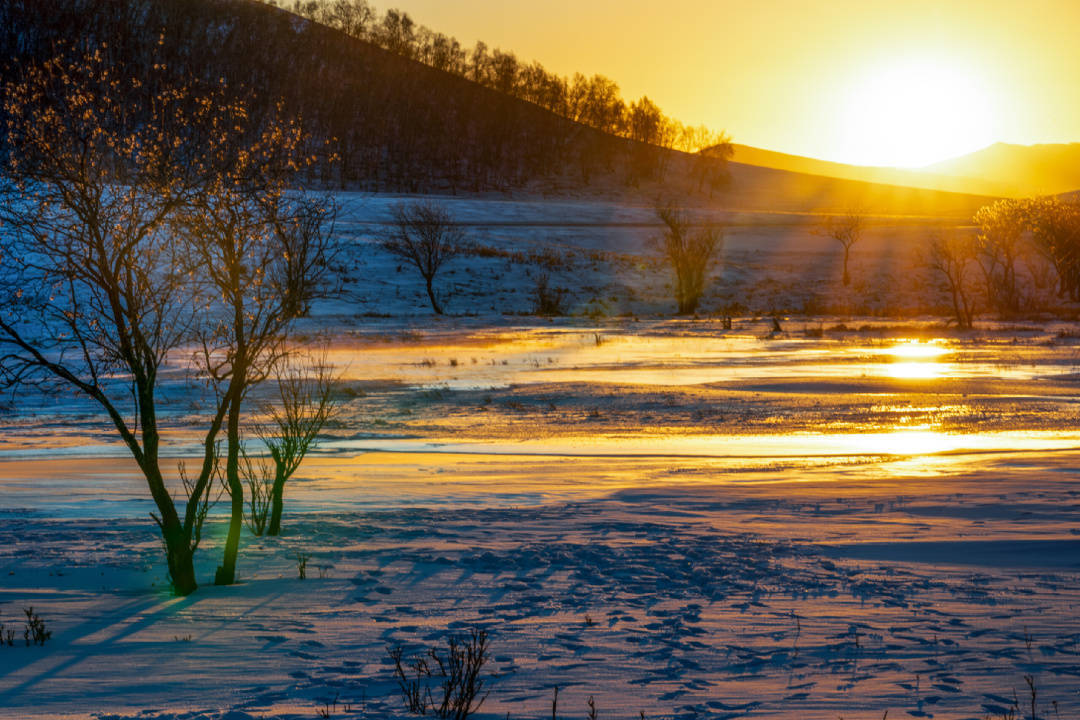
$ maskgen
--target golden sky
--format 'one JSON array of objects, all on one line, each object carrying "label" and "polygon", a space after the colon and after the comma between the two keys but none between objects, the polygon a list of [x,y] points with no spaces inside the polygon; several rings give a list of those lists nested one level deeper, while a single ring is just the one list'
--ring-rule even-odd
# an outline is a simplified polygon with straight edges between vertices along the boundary
[{"label": "golden sky", "polygon": [[[478,38],[560,73],[602,73],[617,81],[628,100],[647,94],[669,114],[687,122],[727,130],[737,143],[851,163],[917,166],[999,141],[1022,143],[1080,141],[1080,0],[674,0],[666,3],[653,0],[397,0],[392,5],[408,11],[419,23],[452,35],[470,47]],[[391,5],[376,1],[380,11]]]}]

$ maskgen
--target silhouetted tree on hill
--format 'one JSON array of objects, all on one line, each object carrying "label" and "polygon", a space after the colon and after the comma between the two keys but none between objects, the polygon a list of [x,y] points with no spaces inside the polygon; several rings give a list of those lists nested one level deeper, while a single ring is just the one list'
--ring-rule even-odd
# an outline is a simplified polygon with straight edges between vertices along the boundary
[{"label": "silhouetted tree on hill", "polygon": [[[358,30],[355,17],[375,18],[376,12],[365,0],[327,0],[319,2],[297,0],[292,5],[281,3],[293,12],[342,31],[352,36],[368,40],[393,53],[460,76],[504,94],[522,99],[575,122],[635,142],[624,149],[630,156],[628,180],[634,183],[644,177],[662,177],[668,155],[660,151],[677,147],[684,152],[699,153],[704,165],[723,166],[731,155],[730,141],[722,134],[702,133],[667,116],[647,96],[629,104],[623,100],[618,86],[614,81],[601,75],[587,76],[577,73],[570,79],[547,71],[539,62],[524,64],[511,52],[490,48],[479,40],[471,50],[464,50],[457,40],[417,25],[408,14],[391,8],[368,30]],[[592,162],[604,156],[593,148],[582,156]]]},{"label": "silhouetted tree on hill", "polygon": [[[306,168],[303,179],[377,191],[391,190],[413,192],[509,189],[562,178],[570,167],[595,182],[597,175],[639,179],[632,162],[640,146],[628,140],[627,105],[614,82],[601,76],[558,77],[537,63],[525,64],[508,51],[491,50],[481,43],[470,50],[451,37],[422,28],[401,10],[378,14],[363,0],[283,3],[302,18],[266,4],[244,0],[51,0],[45,13],[39,0],[5,0],[0,9],[0,84],[19,81],[21,66],[53,57],[58,46],[69,47],[74,55],[107,42],[106,59],[121,75],[167,77],[174,86],[193,79],[221,82],[227,99],[242,101],[254,118],[270,116],[280,98],[288,115],[304,117],[306,131],[319,141],[317,162]],[[682,137],[682,124],[664,116],[662,138]],[[647,165],[650,176],[666,167],[662,161]],[[671,155],[650,146],[649,151],[669,160]],[[709,159],[719,169],[726,162],[717,155]],[[694,153],[702,148],[678,144],[682,151]],[[149,70],[164,65],[164,73]]]}]

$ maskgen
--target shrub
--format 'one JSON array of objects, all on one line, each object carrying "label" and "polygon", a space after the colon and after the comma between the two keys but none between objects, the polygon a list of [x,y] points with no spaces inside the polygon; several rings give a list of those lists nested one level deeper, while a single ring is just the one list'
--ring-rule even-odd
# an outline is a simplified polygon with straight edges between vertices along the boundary
[{"label": "shrub", "polygon": [[566,292],[565,288],[551,288],[548,272],[543,272],[537,277],[534,289],[534,306],[535,314],[541,316],[557,316],[566,314],[562,303]]},{"label": "shrub", "polygon": [[33,645],[43,646],[47,640],[51,638],[52,632],[47,630],[44,622],[40,616],[34,612],[33,607],[23,608],[26,619],[24,634],[24,638],[27,646]]},{"label": "shrub", "polygon": [[447,649],[443,653],[434,647],[410,662],[405,660],[401,646],[388,650],[402,697],[408,712],[425,716],[429,711],[439,719],[464,720],[479,710],[488,695],[483,691],[485,680],[479,675],[488,659],[487,632],[481,629],[473,629],[465,638],[449,637]]},{"label": "shrub", "polygon": [[680,315],[694,314],[704,290],[706,275],[715,255],[722,249],[723,234],[721,226],[709,224],[693,232],[691,223],[684,213],[670,206],[656,209],[657,215],[666,227],[665,233],[657,242],[659,249],[675,274],[675,297]]}]

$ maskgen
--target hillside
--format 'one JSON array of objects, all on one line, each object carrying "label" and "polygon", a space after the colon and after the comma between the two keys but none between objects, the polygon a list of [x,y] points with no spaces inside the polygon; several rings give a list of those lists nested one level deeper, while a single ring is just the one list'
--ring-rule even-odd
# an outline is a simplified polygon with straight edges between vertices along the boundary
[{"label": "hillside", "polygon": [[595,165],[605,170],[628,152],[628,144],[477,84],[427,66],[259,2],[244,0],[118,0],[104,4],[88,0],[56,0],[45,14],[36,0],[14,0],[0,4],[0,57],[9,58],[3,79],[17,79],[21,65],[53,55],[58,47],[73,57],[106,44],[107,57],[121,72],[145,78],[149,67],[164,63],[176,83],[224,83],[230,92],[245,99],[254,117],[266,116],[280,98],[287,113],[299,116],[316,140],[327,142],[327,156],[336,152],[341,161],[321,164],[318,180],[344,187],[376,191],[447,192],[503,190],[523,186],[571,169],[586,177]]},{"label": "hillside", "polygon": [[1080,189],[1080,143],[1021,145],[997,143],[979,151],[933,164],[923,169],[928,172],[981,178],[1006,187],[1010,194],[1021,195],[1059,194]]},{"label": "hillside", "polygon": [[300,116],[334,162],[321,163],[307,181],[349,189],[420,193],[520,193],[617,198],[648,205],[675,199],[678,203],[783,211],[841,210],[856,205],[880,214],[933,214],[968,215],[987,198],[850,181],[741,164],[673,151],[607,134],[524,101],[254,0],[54,0],[45,14],[36,0],[10,0],[0,5],[0,58],[10,58],[0,73],[4,83],[18,78],[22,65],[51,56],[59,48],[74,55],[105,44],[105,52],[120,71],[142,77],[149,66],[164,62],[177,82],[221,82],[246,100],[254,114],[267,113],[280,97],[287,112]]}]

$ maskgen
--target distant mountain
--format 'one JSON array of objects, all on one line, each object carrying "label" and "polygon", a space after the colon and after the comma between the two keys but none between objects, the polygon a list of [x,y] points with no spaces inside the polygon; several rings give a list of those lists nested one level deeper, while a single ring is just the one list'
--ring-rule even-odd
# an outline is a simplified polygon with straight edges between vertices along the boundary
[{"label": "distant mountain", "polygon": [[302,117],[309,130],[341,161],[321,163],[307,181],[360,190],[426,193],[523,193],[617,198],[647,206],[663,202],[785,212],[831,211],[857,207],[879,214],[968,216],[989,199],[984,196],[884,184],[867,175],[826,177],[833,164],[810,161],[802,167],[776,168],[698,155],[690,155],[611,135],[561,116],[529,102],[253,0],[49,0],[46,13],[40,0],[1,0],[0,5],[0,85],[17,81],[25,64],[45,59],[60,50],[73,54],[101,47],[118,72],[145,78],[147,68],[162,62],[178,81],[221,82],[246,101],[255,117],[268,116],[279,99],[287,112]]},{"label": "distant mountain", "polygon": [[972,153],[933,164],[921,169],[927,172],[976,178],[1003,186],[1009,195],[1026,196],[1045,194],[1060,194],[1080,189],[1080,143],[1021,145],[997,143]]},{"label": "distant mountain", "polygon": [[999,196],[1012,194],[1013,188],[1009,185],[978,176],[964,177],[943,173],[883,167],[851,165],[767,150],[740,144],[733,144],[734,151],[733,160],[740,163],[790,171],[860,181],[978,195]]},{"label": "distant mountain", "polygon": [[968,219],[981,207],[993,200],[994,196],[967,194],[915,187],[862,181],[732,162],[728,166],[732,180],[728,189],[713,200],[713,204],[737,210],[767,210],[777,212],[847,212],[853,210],[869,214],[904,216],[933,216]]}]

